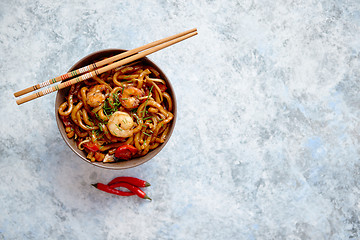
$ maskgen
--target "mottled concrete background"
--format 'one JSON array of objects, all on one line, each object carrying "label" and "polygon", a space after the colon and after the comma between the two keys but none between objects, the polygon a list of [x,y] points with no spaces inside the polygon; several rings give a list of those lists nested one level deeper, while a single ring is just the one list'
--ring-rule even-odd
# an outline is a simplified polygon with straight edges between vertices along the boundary
[{"label": "mottled concrete background", "polygon": [[[0,93],[0,239],[360,239],[360,148],[359,144],[360,110],[360,4],[359,0],[339,1],[333,0],[313,1],[299,0],[267,1],[255,0],[233,1],[212,0],[188,1],[48,1],[15,1],[0,0],[0,68],[1,72]],[[148,57],[158,64],[172,81],[178,100],[178,120],[173,136],[164,150],[151,161],[138,167],[122,171],[113,171],[94,167],[77,158],[65,145],[56,126],[54,105],[55,93],[17,107],[12,93],[64,73],[79,59],[95,51],[108,48],[130,49],[197,26],[199,35]],[[89,185],[95,182],[106,182],[118,175],[136,176],[147,180],[153,185],[146,191],[154,200],[149,202],[133,197],[123,198],[103,193]]]}]

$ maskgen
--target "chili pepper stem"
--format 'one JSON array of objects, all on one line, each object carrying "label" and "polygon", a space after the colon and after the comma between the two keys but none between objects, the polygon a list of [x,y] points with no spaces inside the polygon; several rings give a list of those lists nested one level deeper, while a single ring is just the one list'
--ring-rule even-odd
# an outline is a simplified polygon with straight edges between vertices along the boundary
[{"label": "chili pepper stem", "polygon": [[148,200],[152,201],[152,199],[146,195],[145,194],[144,199],[148,199]]},{"label": "chili pepper stem", "polygon": [[97,183],[93,184],[90,185],[94,186],[96,189],[97,187]]},{"label": "chili pepper stem", "polygon": [[147,182],[145,183],[145,187],[147,187],[151,186],[151,184]]}]

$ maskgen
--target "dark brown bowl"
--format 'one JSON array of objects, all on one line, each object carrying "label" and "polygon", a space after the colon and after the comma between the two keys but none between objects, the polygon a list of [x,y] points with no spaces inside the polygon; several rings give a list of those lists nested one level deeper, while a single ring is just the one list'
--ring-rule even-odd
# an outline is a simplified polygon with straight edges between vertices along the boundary
[{"label": "dark brown bowl", "polygon": [[[59,116],[58,111],[59,106],[65,101],[65,97],[69,90],[69,88],[61,89],[57,94],[55,104],[55,112],[57,124],[61,134],[64,140],[71,150],[76,154],[82,159],[87,162],[93,165],[104,168],[111,169],[115,170],[124,169],[135,167],[144,163],[148,161],[157,155],[164,147],[168,141],[174,129],[177,115],[177,104],[174,91],[172,86],[170,82],[166,76],[160,68],[147,58],[141,59],[147,64],[153,67],[160,73],[162,78],[166,81],[169,92],[173,99],[173,111],[174,117],[172,121],[168,135],[165,142],[155,149],[151,151],[144,156],[126,161],[123,161],[114,163],[92,162],[86,158],[86,154],[82,151],[78,149],[74,140],[67,137],[64,126]],[[69,72],[74,70],[85,66],[102,59],[108,57],[124,52],[126,50],[118,49],[107,49],[105,50],[97,51],[85,57],[80,60],[74,65],[69,70]]]}]

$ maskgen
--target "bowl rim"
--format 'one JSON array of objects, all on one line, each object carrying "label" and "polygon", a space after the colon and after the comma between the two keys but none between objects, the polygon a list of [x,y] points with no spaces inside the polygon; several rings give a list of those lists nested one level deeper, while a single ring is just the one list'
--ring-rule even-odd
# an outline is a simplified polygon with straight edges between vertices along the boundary
[{"label": "bowl rim", "polygon": [[[55,112],[56,120],[59,132],[65,142],[70,149],[79,157],[86,162],[97,167],[114,170],[121,170],[135,167],[145,163],[156,156],[165,146],[171,137],[174,130],[177,117],[177,103],[176,99],[175,92],[171,83],[163,71],[152,61],[146,57],[140,58],[153,67],[159,72],[161,76],[166,82],[167,86],[170,91],[173,101],[173,117],[169,132],[167,137],[163,143],[155,149],[149,152],[145,155],[141,157],[132,159],[127,161],[123,161],[115,163],[92,162],[80,153],[84,151],[82,151],[77,148],[76,144],[71,144],[73,141],[73,139],[69,139],[66,135],[64,126],[62,122],[58,113],[58,108],[63,101],[62,94],[65,91],[69,91],[65,88],[57,92],[55,100]],[[93,52],[82,58],[75,63],[68,71],[69,72],[79,68],[88,65],[83,63],[90,59],[95,57],[94,61],[98,61],[100,60],[95,58],[99,55],[98,58],[107,57],[114,53],[117,54],[128,50],[114,48],[110,48]]]}]

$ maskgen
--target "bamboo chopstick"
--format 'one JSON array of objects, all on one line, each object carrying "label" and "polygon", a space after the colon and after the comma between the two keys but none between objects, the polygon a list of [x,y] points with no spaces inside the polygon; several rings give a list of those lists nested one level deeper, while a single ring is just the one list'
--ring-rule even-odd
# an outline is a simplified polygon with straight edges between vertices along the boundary
[{"label": "bamboo chopstick", "polygon": [[28,93],[47,86],[57,82],[62,81],[93,70],[100,67],[127,57],[155,46],[163,43],[177,38],[196,31],[198,29],[194,28],[175,35],[164,38],[142,46],[125,52],[114,56],[86,66],[64,74],[41,83],[27,88],[14,93],[14,97],[18,97]]},{"label": "bamboo chopstick", "polygon": [[16,100],[17,105],[27,102],[53,92],[67,87],[72,85],[90,78],[96,75],[98,75],[126,64],[144,57],[150,54],[172,45],[179,42],[191,37],[197,35],[197,31],[195,31],[169,41],[160,44],[154,47],[139,53],[133,55],[129,57],[113,63],[101,68],[96,69],[93,71],[89,72],[77,77],[49,88],[43,90],[38,92]]}]

